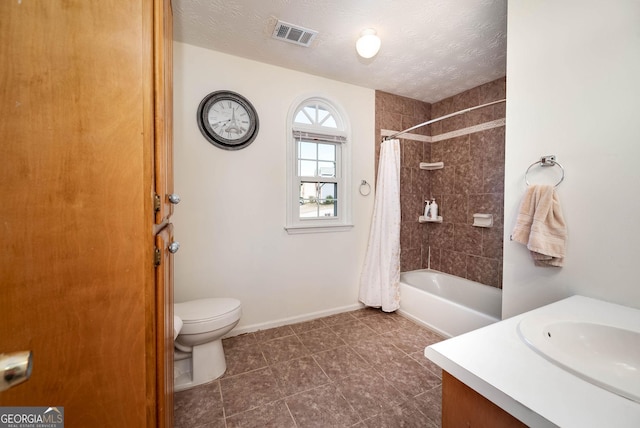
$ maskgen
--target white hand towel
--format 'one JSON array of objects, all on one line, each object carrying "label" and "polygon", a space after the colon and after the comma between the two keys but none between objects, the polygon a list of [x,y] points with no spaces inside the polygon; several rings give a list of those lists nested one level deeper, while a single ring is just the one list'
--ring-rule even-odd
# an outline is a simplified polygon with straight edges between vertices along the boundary
[{"label": "white hand towel", "polygon": [[511,236],[514,241],[524,244],[530,251],[536,266],[552,266],[563,267],[566,250],[567,231],[558,196],[553,185],[535,185],[528,188],[521,203],[515,227]]}]

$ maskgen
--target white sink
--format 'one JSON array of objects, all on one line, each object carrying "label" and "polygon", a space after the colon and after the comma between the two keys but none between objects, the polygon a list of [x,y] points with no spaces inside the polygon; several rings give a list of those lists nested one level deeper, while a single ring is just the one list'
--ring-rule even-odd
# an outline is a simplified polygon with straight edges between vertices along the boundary
[{"label": "white sink", "polygon": [[535,351],[553,363],[591,383],[636,402],[640,403],[640,310],[635,318],[627,313],[623,318],[614,313],[606,313],[542,315],[533,314],[523,318],[518,325],[518,332],[521,338]]}]

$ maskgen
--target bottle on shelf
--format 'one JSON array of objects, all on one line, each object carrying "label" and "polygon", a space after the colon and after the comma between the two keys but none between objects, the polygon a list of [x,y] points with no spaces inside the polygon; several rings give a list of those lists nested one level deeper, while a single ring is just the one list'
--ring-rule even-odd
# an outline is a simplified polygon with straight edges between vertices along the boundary
[{"label": "bottle on shelf", "polygon": [[[429,215],[428,217],[433,220],[436,220],[438,217],[438,205],[435,200],[435,198],[432,198],[429,209]],[[427,217],[426,214],[425,217]]]},{"label": "bottle on shelf", "polygon": [[424,216],[425,218],[429,218],[430,208],[430,202],[429,200],[425,200]]}]

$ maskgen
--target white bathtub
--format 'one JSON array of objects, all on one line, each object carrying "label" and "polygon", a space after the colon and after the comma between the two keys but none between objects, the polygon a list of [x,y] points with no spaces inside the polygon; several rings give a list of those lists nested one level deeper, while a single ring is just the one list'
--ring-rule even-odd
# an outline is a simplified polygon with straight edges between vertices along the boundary
[{"label": "white bathtub", "polygon": [[400,313],[405,316],[447,337],[453,337],[499,321],[501,316],[502,291],[497,288],[436,271],[423,269],[401,273],[400,282]]}]

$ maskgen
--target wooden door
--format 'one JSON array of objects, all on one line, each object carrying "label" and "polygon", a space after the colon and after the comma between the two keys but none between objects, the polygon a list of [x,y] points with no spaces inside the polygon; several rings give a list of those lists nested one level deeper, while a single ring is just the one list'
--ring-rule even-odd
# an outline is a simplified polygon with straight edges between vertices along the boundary
[{"label": "wooden door", "polygon": [[154,151],[153,155],[154,167],[154,208],[155,214],[153,230],[156,234],[155,251],[157,252],[156,267],[155,302],[155,322],[153,338],[156,346],[155,361],[149,363],[155,365],[155,388],[156,396],[155,423],[158,428],[169,428],[173,426],[173,403],[174,383],[173,358],[174,354],[173,335],[173,256],[168,247],[173,241],[173,225],[169,223],[175,201],[171,202],[170,197],[173,193],[173,81],[172,31],[173,19],[170,0],[154,0],[154,44],[153,53],[154,75]]},{"label": "wooden door", "polygon": [[32,379],[0,394],[0,406],[63,406],[66,424],[71,427],[143,427],[149,423],[147,407],[156,405],[149,392],[146,330],[150,307],[154,307],[153,216],[151,168],[153,128],[152,67],[151,55],[153,19],[152,1],[82,0],[51,0],[43,1],[0,1],[0,136],[1,181],[0,233],[0,352],[32,350],[34,357]]},{"label": "wooden door", "polygon": [[173,97],[172,30],[173,20],[170,0],[156,0],[154,15],[154,58],[155,128],[154,169],[155,177],[154,181],[156,202],[155,209],[155,221],[159,228],[163,227],[168,221],[173,212],[173,204],[170,200],[170,195],[174,194],[173,183]]},{"label": "wooden door", "polygon": [[159,330],[156,334],[157,340],[156,364],[157,394],[157,428],[173,427],[173,408],[174,376],[173,365],[174,347],[173,322],[174,318],[173,293],[173,252],[177,251],[176,246],[170,250],[169,245],[175,244],[173,236],[173,225],[168,223],[156,236],[156,251],[158,255],[156,261],[156,322]]}]

